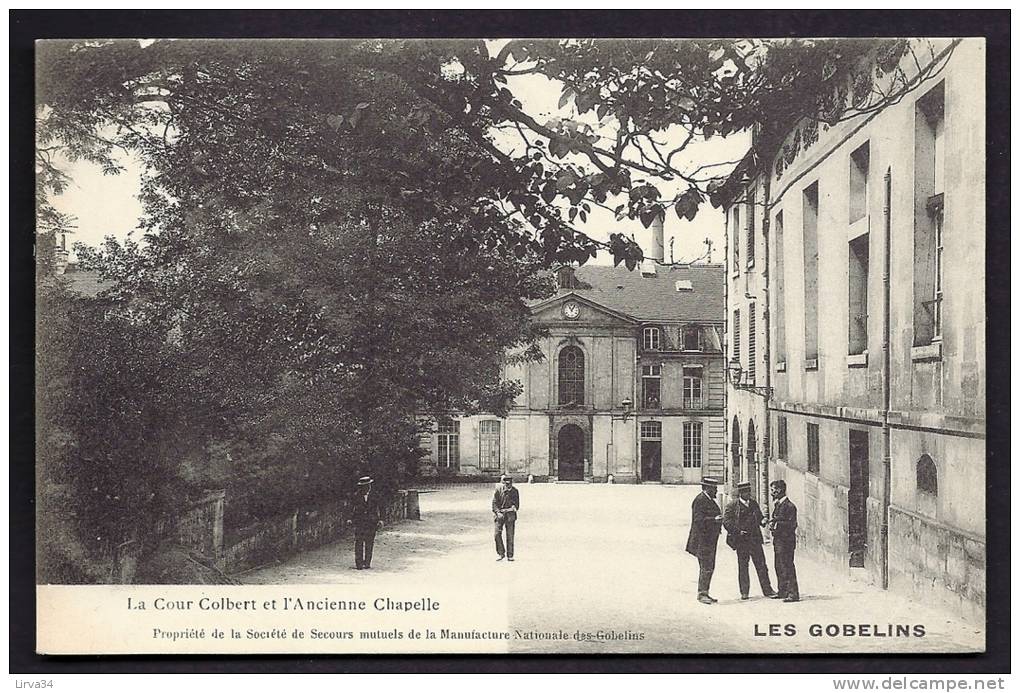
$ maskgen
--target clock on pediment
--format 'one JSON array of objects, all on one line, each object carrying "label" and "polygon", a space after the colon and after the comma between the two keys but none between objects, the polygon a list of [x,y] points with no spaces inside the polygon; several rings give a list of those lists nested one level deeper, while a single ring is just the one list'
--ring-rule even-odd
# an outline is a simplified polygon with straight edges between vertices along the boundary
[{"label": "clock on pediment", "polygon": [[580,316],[580,307],[578,303],[574,301],[569,301],[564,303],[562,309],[562,314],[566,319],[575,320]]}]

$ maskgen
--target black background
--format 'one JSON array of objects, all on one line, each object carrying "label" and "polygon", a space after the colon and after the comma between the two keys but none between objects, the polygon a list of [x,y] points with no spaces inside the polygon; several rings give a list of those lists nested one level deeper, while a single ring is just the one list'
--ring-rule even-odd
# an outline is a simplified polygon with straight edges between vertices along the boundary
[{"label": "black background", "polygon": [[[303,672],[503,672],[870,673],[1006,673],[1010,671],[1009,450],[1009,173],[1010,11],[923,10],[909,11],[396,11],[324,11],[74,10],[10,11],[11,116],[10,309],[11,356],[10,579],[10,673]],[[987,652],[981,655],[793,656],[662,655],[338,656],[143,656],[57,657],[35,655],[34,504],[34,307],[33,90],[34,40],[47,38],[278,37],[729,37],[750,35],[757,37],[812,36],[984,36],[987,40],[986,100],[987,106],[986,286],[987,330],[987,413]]]}]

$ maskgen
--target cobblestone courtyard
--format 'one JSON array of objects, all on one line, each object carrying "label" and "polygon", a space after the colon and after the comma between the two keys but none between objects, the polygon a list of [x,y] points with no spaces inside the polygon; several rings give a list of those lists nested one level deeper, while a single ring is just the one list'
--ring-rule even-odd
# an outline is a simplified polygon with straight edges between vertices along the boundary
[{"label": "cobblestone courtyard", "polygon": [[[590,642],[510,639],[510,652],[834,652],[969,652],[984,649],[984,629],[821,566],[799,551],[797,566],[803,600],[795,605],[762,598],[752,575],[751,601],[739,600],[735,554],[720,540],[712,593],[720,602],[709,607],[696,602],[697,561],[683,551],[690,519],[690,503],[699,488],[691,486],[568,484],[522,485],[515,563],[495,562],[490,507],[492,484],[449,486],[421,493],[422,519],[388,527],[378,535],[372,571],[354,571],[351,538],[242,575],[241,581],[252,584],[485,585],[506,595],[510,629],[520,631],[606,632],[644,634],[640,640],[614,639],[607,642]],[[864,624],[883,632],[895,625],[923,625],[924,637],[859,637],[812,635],[812,626]],[[775,623],[783,633],[792,625],[797,635],[765,635]],[[765,546],[773,581],[771,546]]]}]

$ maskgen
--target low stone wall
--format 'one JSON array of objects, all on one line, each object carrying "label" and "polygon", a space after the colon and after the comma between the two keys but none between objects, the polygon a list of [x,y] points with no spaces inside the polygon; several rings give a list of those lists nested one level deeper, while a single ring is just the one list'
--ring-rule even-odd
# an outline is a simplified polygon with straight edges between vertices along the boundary
[{"label": "low stone wall", "polygon": [[[343,501],[326,507],[304,510],[268,519],[246,529],[243,538],[228,545],[224,544],[224,491],[215,491],[188,506],[178,517],[159,523],[150,535],[129,540],[109,550],[108,583],[113,584],[134,584],[145,546],[170,545],[179,546],[197,557],[213,571],[228,573],[238,572],[281,559],[298,552],[322,546],[342,538],[349,530],[346,523],[350,516],[349,502]],[[383,521],[387,526],[408,519],[421,519],[417,490],[400,490],[382,508]]]},{"label": "low stone wall", "polygon": [[919,601],[940,606],[977,622],[984,621],[986,598],[986,545],[984,540],[894,506],[890,510],[890,526],[889,569],[890,589],[908,594]]},{"label": "low stone wall", "polygon": [[[247,532],[248,536],[226,548],[216,562],[217,566],[226,573],[236,573],[275,561],[298,552],[316,548],[333,542],[343,537],[350,529],[346,523],[350,517],[349,502],[343,501],[327,507],[297,512],[261,522]],[[396,523],[406,519],[421,519],[417,491],[400,490],[382,509],[383,521],[387,525]]]}]

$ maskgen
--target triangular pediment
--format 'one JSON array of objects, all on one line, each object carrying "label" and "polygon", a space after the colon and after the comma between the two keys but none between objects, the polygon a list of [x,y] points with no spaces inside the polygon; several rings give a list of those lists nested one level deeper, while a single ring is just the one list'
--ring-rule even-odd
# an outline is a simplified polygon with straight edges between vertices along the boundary
[{"label": "triangular pediment", "polygon": [[638,324],[636,320],[626,315],[602,305],[586,296],[583,291],[571,291],[554,297],[531,307],[533,319],[540,322],[561,323],[574,323],[584,325],[631,325]]}]

